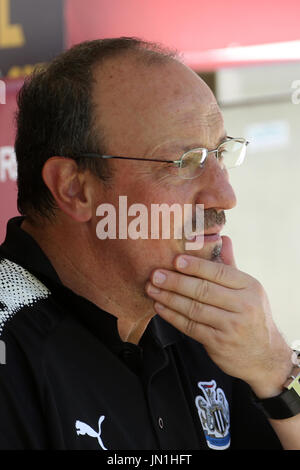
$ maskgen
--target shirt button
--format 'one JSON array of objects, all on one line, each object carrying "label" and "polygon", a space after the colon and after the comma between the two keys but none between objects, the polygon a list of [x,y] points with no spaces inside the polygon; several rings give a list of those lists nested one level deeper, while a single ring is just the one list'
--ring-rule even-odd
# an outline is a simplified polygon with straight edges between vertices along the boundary
[{"label": "shirt button", "polygon": [[164,427],[164,423],[162,418],[160,416],[158,419],[158,424],[160,429],[163,429]]}]

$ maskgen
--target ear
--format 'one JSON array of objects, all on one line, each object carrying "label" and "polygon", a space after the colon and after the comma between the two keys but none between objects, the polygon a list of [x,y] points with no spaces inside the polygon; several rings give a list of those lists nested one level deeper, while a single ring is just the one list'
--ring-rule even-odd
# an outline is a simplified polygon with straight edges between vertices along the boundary
[{"label": "ear", "polygon": [[92,189],[89,183],[88,172],[79,172],[77,164],[73,159],[54,156],[47,160],[43,167],[42,174],[43,180],[50,191],[58,206],[63,212],[78,222],[86,222],[92,218]]}]

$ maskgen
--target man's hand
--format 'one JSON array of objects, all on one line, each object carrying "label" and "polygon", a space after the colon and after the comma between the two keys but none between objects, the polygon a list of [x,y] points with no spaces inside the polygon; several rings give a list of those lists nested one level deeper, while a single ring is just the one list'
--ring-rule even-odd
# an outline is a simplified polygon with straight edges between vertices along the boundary
[{"label": "man's hand", "polygon": [[209,261],[197,257],[181,255],[174,259],[175,272],[164,269],[155,270],[151,276],[151,280],[146,287],[147,294],[155,300],[154,309],[163,318],[185,334],[202,343],[213,361],[227,374],[240,378],[247,382],[258,396],[262,398],[278,395],[292,368],[291,356],[292,352],[281,336],[273,321],[267,296],[261,284],[251,276],[238,270],[235,266],[230,238],[223,236],[223,259],[226,264]]}]

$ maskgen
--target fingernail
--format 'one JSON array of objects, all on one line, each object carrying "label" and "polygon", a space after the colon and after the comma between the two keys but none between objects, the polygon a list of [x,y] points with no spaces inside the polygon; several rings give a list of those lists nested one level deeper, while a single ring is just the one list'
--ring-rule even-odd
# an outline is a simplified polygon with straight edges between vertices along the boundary
[{"label": "fingernail", "polygon": [[177,267],[182,268],[183,268],[187,267],[188,263],[186,259],[187,258],[181,257],[179,257],[176,264],[177,264]]},{"label": "fingernail", "polygon": [[158,294],[162,291],[160,289],[156,287],[151,284],[149,284],[147,291],[148,289],[148,293],[153,294]]},{"label": "fingernail", "polygon": [[156,284],[162,284],[166,279],[166,275],[160,271],[156,271],[153,278],[153,282]]}]

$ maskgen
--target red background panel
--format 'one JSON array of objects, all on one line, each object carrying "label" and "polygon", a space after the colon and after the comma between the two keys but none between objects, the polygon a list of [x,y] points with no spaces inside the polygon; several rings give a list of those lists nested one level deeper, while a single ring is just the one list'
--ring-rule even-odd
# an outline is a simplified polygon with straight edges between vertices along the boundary
[{"label": "red background panel", "polygon": [[250,1],[238,0],[106,0],[66,0],[66,15],[68,31],[67,38],[67,46],[89,39],[127,35],[133,35],[155,41],[159,41],[166,45],[177,48],[181,51],[200,51],[223,48],[233,45],[249,45],[296,40],[300,38],[299,18],[300,14],[300,0],[254,0]]},{"label": "red background panel", "polygon": [[9,218],[18,214],[16,206],[17,191],[16,182],[16,169],[15,160],[12,154],[15,136],[15,126],[14,121],[16,109],[16,94],[21,84],[19,81],[13,81],[6,84],[6,104],[0,104],[0,244],[3,239],[6,231],[6,223]]}]

